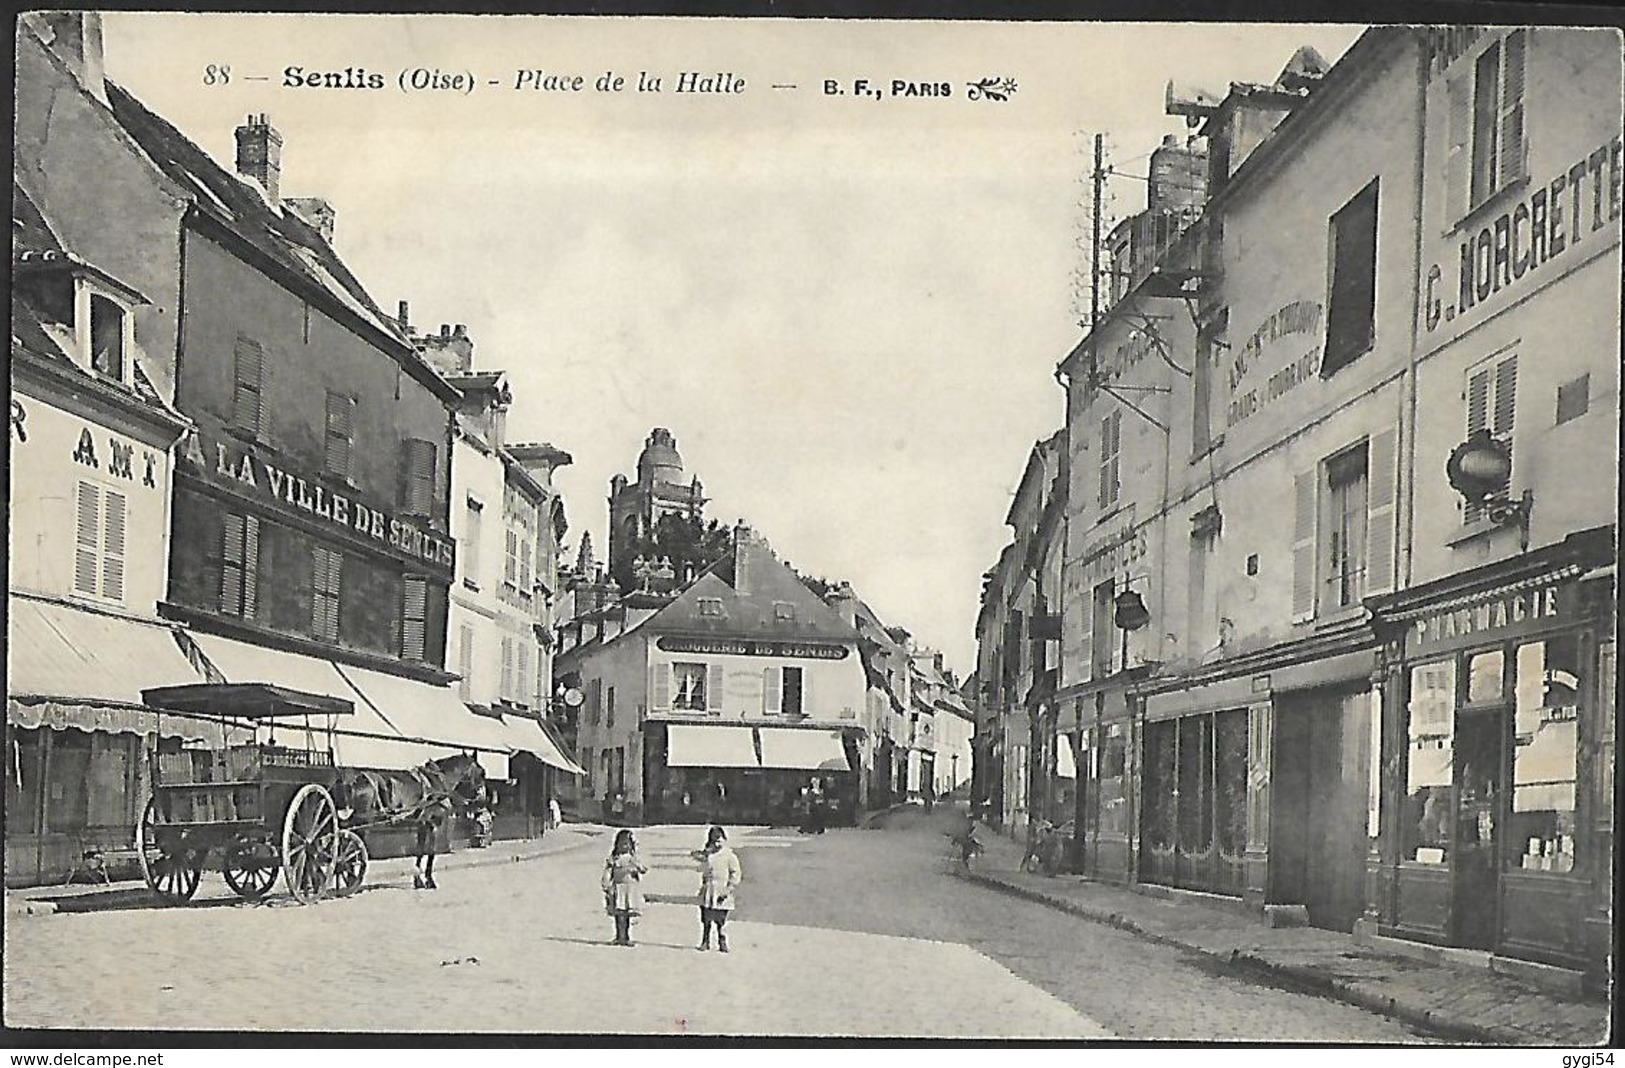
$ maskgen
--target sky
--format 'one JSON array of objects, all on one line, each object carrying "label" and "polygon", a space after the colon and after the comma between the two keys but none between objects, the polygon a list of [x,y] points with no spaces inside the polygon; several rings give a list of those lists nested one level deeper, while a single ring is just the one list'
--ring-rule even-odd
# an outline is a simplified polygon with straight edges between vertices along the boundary
[{"label": "sky", "polygon": [[[475,344],[475,368],[506,370],[514,395],[509,440],[553,442],[575,458],[555,476],[569,514],[568,559],[585,531],[604,560],[609,478],[629,475],[651,427],[668,427],[721,522],[745,519],[801,572],[848,581],[889,625],[902,625],[964,677],[974,666],[974,627],[982,576],[1012,536],[1003,521],[1033,443],[1061,427],[1064,398],[1053,371],[1083,334],[1092,136],[1104,134],[1111,167],[1105,225],[1143,207],[1146,157],[1166,134],[1186,135],[1184,120],[1163,114],[1167,81],[1222,94],[1231,81],[1270,82],[1302,43],[1334,61],[1360,33],[1356,26],[936,22],[524,16],[355,16],[108,13],[104,24],[107,73],[229,167],[238,123],[264,112],[283,137],[281,195],[323,197],[336,208],[335,248],[386,312],[405,299],[420,332],[464,323]],[[290,86],[290,70],[381,75],[384,89]],[[463,77],[473,89],[402,89],[401,77],[418,69],[430,81]],[[968,98],[969,82],[1013,79],[1005,100]],[[676,93],[685,71],[743,91]],[[893,81],[949,88],[950,96],[892,94]],[[638,91],[639,74],[661,78],[661,91]],[[536,88],[580,75],[581,90]],[[620,90],[595,88],[603,75],[625,79]]]}]

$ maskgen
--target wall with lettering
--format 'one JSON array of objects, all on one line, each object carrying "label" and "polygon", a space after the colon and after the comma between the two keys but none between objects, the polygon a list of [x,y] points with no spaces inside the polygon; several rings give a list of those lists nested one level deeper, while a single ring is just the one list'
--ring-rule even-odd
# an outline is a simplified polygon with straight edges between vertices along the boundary
[{"label": "wall with lettering", "polygon": [[[1616,513],[1622,174],[1620,44],[1615,30],[1524,28],[1523,174],[1475,208],[1452,196],[1450,84],[1459,79],[1472,86],[1481,63],[1486,69],[1508,52],[1507,29],[1435,38],[1428,66],[1422,277],[1419,344],[1414,581],[1421,582],[1523,551],[1516,525],[1465,540],[1463,503],[1444,475],[1448,456],[1467,437],[1470,376],[1515,358],[1517,374],[1510,399],[1512,459],[1511,494],[1533,493],[1528,545],[1550,544],[1573,532],[1613,522]],[[1502,391],[1494,388],[1485,400],[1493,415]]]},{"label": "wall with lettering", "polygon": [[[1367,59],[1373,64],[1341,87],[1325,86],[1316,93],[1342,93],[1319,114],[1294,116],[1275,136],[1288,139],[1296,128],[1301,138],[1276,159],[1274,167],[1245,180],[1223,211],[1223,276],[1218,295],[1228,310],[1228,328],[1213,368],[1211,428],[1224,442],[1216,458],[1221,467],[1237,463],[1359,396],[1403,366],[1409,354],[1415,280],[1412,276],[1415,242],[1418,106],[1415,91],[1418,41],[1402,34]],[[1374,180],[1378,182],[1374,345],[1327,378],[1321,372],[1330,314],[1331,218]],[[1198,483],[1204,471],[1190,471]]]},{"label": "wall with lettering", "polygon": [[[1487,74],[1506,63],[1509,34],[1505,29],[1453,35],[1436,34],[1429,39],[1423,219],[1422,298],[1418,330],[1425,353],[1504,310],[1588,258],[1618,244],[1625,165],[1621,135],[1620,45],[1617,30],[1539,27],[1520,31],[1524,69],[1522,98],[1502,88],[1495,146],[1517,143],[1505,133],[1521,99],[1522,167],[1505,168],[1478,193],[1472,187],[1472,167],[1480,161],[1487,167],[1487,129],[1453,129],[1451,118],[1452,94],[1477,95],[1480,64]],[[1617,315],[1617,303],[1598,308],[1596,314]]]},{"label": "wall with lettering", "polygon": [[[708,665],[708,689],[720,668],[722,683],[720,708],[713,693],[708,696],[709,717],[728,720],[785,721],[784,715],[768,715],[764,710],[765,671],[789,667],[801,668],[804,681],[804,718],[789,721],[856,725],[866,700],[866,681],[855,645],[806,642],[801,645],[823,647],[813,655],[798,655],[795,648],[768,649],[760,648],[745,652],[732,651],[741,647],[727,639],[705,638],[689,648],[666,640],[671,649],[660,648],[657,639],[648,650],[651,671],[671,670],[671,664],[696,663]],[[845,649],[847,655],[835,660],[824,650]],[[700,714],[671,709],[671,715]]]},{"label": "wall with lettering", "polygon": [[[428,525],[441,532],[447,531],[450,472],[450,412],[433,393],[406,374],[391,357],[208,240],[188,232],[186,239],[188,313],[184,324],[178,396],[180,405],[213,441],[231,421],[234,390],[234,355],[239,333],[257,340],[266,350],[265,437],[286,469],[315,474],[324,470],[327,392],[331,390],[356,397],[351,484],[346,495],[378,510],[399,510],[402,441],[409,438],[429,439],[437,444],[434,506]],[[343,484],[332,480],[327,488],[344,491]]]},{"label": "wall with lettering", "polygon": [[77,596],[74,587],[78,523],[78,483],[94,485],[98,495],[117,494],[124,499],[122,599],[113,601],[98,595],[85,600],[150,616],[164,593],[167,504],[171,489],[171,459],[163,446],[136,438],[24,391],[27,387],[15,378],[10,410],[9,588],[63,597]]}]

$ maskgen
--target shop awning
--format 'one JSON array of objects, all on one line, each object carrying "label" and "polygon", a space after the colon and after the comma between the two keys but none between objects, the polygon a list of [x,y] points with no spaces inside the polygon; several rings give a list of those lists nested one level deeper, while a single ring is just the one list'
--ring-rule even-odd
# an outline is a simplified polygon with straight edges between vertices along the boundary
[{"label": "shop awning", "polygon": [[177,716],[159,716],[141,706],[143,688],[199,682],[200,676],[180,648],[170,627],[15,595],[8,601],[7,721],[19,726],[142,734],[156,733],[219,745],[222,732],[216,723]]},{"label": "shop awning", "polygon": [[750,727],[683,724],[670,724],[667,728],[667,765],[671,767],[750,768],[759,767]]},{"label": "shop awning", "polygon": [[470,710],[454,689],[350,665],[334,665],[338,674],[354,687],[359,703],[365,703],[401,735],[433,751],[425,760],[472,750],[488,777],[507,779],[510,747],[500,726]]},{"label": "shop awning", "polygon": [[586,775],[586,770],[570,758],[562,741],[550,725],[528,717],[509,713],[501,715],[501,720],[511,746],[517,750],[530,753],[545,764],[573,775]]},{"label": "shop awning", "polygon": [[841,732],[835,730],[772,728],[760,728],[762,766],[767,768],[836,771],[850,771],[850,766],[842,741]]},{"label": "shop awning", "polygon": [[[188,638],[195,643],[207,662],[228,683],[264,683],[353,702],[352,715],[309,718],[308,725],[315,733],[310,737],[311,744],[323,745],[328,727],[333,729],[332,744],[338,766],[390,770],[412,768],[456,750],[408,742],[339,672],[332,662],[203,633],[187,632]],[[289,734],[304,733],[301,729],[285,722],[276,729]]]}]

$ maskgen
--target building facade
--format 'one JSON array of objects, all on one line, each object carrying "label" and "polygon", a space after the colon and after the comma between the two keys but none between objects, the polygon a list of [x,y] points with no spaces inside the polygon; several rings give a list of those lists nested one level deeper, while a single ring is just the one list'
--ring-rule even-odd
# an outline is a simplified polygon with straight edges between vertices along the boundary
[{"label": "building facade", "polygon": [[856,818],[866,684],[855,631],[775,556],[767,542],[741,524],[734,532],[735,548],[698,578],[671,594],[657,589],[630,593],[616,605],[565,624],[555,670],[578,681],[586,697],[576,728],[581,763],[589,770],[589,790],[613,819],[673,822],[791,822],[803,788],[817,784],[840,820]]}]

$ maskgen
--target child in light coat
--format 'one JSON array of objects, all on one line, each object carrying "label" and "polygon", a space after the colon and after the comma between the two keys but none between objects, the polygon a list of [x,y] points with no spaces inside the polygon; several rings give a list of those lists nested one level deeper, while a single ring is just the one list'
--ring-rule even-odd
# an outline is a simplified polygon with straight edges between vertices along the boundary
[{"label": "child in light coat", "polygon": [[618,832],[611,854],[605,863],[600,885],[604,893],[606,912],[615,919],[615,945],[633,946],[630,929],[634,917],[641,913],[644,901],[640,885],[641,877],[649,871],[638,857],[636,843],[631,830],[623,829]]},{"label": "child in light coat", "polygon": [[719,825],[709,828],[705,849],[694,854],[700,865],[702,880],[699,903],[702,926],[702,940],[697,948],[702,951],[710,948],[712,927],[716,931],[718,951],[730,952],[725,932],[725,924],[735,903],[734,892],[742,880],[742,869],[737,855],[727,844],[725,831]]}]

